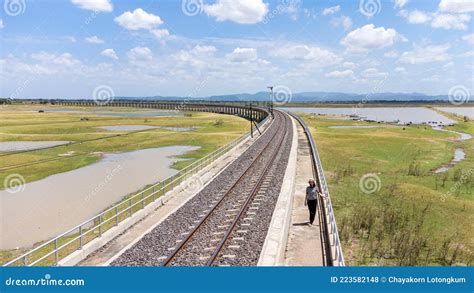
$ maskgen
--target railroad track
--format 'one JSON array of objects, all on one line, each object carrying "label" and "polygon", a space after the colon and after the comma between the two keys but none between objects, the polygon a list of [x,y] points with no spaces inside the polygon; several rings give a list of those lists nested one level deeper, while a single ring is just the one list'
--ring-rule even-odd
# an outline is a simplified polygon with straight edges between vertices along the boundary
[{"label": "railroad track", "polygon": [[197,195],[123,254],[113,261],[111,265],[209,266],[214,265],[255,265],[267,231],[279,192],[291,145],[292,131],[292,124],[287,114],[275,111],[275,118],[271,125],[249,149]]}]

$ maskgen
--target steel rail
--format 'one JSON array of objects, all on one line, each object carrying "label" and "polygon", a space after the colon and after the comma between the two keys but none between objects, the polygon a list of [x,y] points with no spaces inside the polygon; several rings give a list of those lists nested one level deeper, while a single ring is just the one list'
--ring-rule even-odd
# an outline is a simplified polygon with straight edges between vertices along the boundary
[{"label": "steel rail", "polygon": [[[251,163],[246,169],[232,185],[221,198],[206,214],[193,229],[178,246],[165,260],[163,263],[163,266],[169,266],[178,254],[193,237],[206,221],[212,215],[219,205],[223,202],[238,183],[242,181],[246,174],[253,168],[257,161],[267,149],[267,148],[271,146],[271,143],[278,133],[278,128],[269,141],[265,146],[258,154]],[[268,129],[268,126],[265,131],[265,133]],[[259,139],[262,137],[260,135]],[[278,127],[280,128],[280,124]]]}]

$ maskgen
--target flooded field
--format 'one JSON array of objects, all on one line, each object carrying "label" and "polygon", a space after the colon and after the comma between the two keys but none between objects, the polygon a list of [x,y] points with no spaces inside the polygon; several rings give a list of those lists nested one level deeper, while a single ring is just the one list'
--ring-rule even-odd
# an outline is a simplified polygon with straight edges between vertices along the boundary
[{"label": "flooded field", "polygon": [[442,125],[454,124],[456,122],[428,108],[418,107],[380,107],[376,108],[364,107],[354,107],[352,108],[282,108],[282,109],[298,113],[311,113],[323,115],[332,115],[348,117],[352,115],[356,118],[360,118],[362,120],[368,120],[393,123],[408,124],[406,123],[420,124],[424,123]]},{"label": "flooded field", "polygon": [[170,146],[113,154],[107,154],[98,162],[88,166],[70,171],[53,175],[40,180],[23,185],[17,193],[10,193],[6,190],[0,190],[1,212],[2,216],[0,249],[12,249],[18,247],[28,247],[40,241],[48,239],[76,225],[93,216],[122,199],[126,195],[137,191],[148,185],[156,182],[174,174],[178,171],[170,167],[177,159],[173,157],[197,150],[200,147],[186,146]]},{"label": "flooded field", "polygon": [[[453,158],[449,163],[442,166],[432,171],[435,173],[442,173],[447,172],[447,171],[458,163],[465,159],[465,153],[464,149],[460,148],[456,148],[454,152]],[[440,127],[433,127],[434,130],[449,132],[458,135],[458,137],[455,141],[463,141],[467,140],[472,139],[472,135],[465,133],[451,130],[447,130]]]},{"label": "flooded field", "polygon": [[37,110],[26,110],[22,112],[37,113],[40,111],[43,113],[62,113],[85,114],[104,115],[108,116],[129,117],[157,117],[176,116],[180,116],[184,115],[181,112],[160,110],[156,109],[152,110],[145,109],[123,108],[102,108],[96,109],[92,108],[90,109],[76,108],[54,108],[44,107],[46,108],[37,107]]},{"label": "flooded field", "polygon": [[461,148],[459,148],[455,149],[455,150],[453,159],[447,164],[440,167],[432,171],[435,173],[442,173],[446,172],[455,165],[461,161],[464,160],[465,156],[465,153],[463,149]]}]

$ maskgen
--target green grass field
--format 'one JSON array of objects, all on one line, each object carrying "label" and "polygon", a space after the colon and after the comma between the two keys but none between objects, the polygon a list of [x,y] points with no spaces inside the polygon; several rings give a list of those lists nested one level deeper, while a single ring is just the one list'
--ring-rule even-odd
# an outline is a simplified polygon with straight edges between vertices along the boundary
[{"label": "green grass field", "polygon": [[[347,265],[452,265],[458,263],[472,265],[474,260],[474,169],[474,139],[458,142],[455,134],[433,130],[428,126],[418,125],[402,126],[341,120],[333,120],[316,116],[304,115],[303,117],[310,127],[319,150],[328,181],[346,259]],[[467,158],[444,174],[434,174],[431,170],[451,161],[455,147],[463,147]],[[466,122],[453,115],[447,115],[460,122],[448,129],[474,134],[474,122]],[[349,129],[340,129],[328,128],[337,125],[377,125],[381,128]],[[372,178],[379,178],[374,180],[375,184],[371,186],[367,181],[366,192],[360,186],[362,178],[367,174]]]}]

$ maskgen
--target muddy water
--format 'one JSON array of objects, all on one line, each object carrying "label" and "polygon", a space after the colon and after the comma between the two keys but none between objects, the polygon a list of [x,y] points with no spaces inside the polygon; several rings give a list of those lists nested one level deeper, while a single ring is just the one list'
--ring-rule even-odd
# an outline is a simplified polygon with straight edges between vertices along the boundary
[{"label": "muddy water", "polygon": [[[435,173],[442,173],[446,172],[455,165],[461,161],[465,159],[465,153],[463,149],[461,148],[456,148],[454,153],[453,158],[449,163],[442,166],[432,171]],[[460,136],[455,140],[460,141],[472,139],[472,135],[468,134],[469,133],[464,133],[451,130],[447,130],[440,127],[433,127],[434,130],[449,132],[456,134]]]},{"label": "muddy water", "polygon": [[67,172],[53,175],[41,180],[25,184],[15,194],[5,190],[0,191],[1,230],[0,237],[0,249],[11,249],[17,247],[28,247],[37,242],[49,239],[71,228],[92,217],[120,200],[126,195],[141,189],[148,184],[154,183],[178,172],[170,167],[175,160],[175,156],[180,155],[199,148],[190,146],[172,146],[167,147],[148,149],[118,154],[107,154],[101,161],[88,166]]}]

